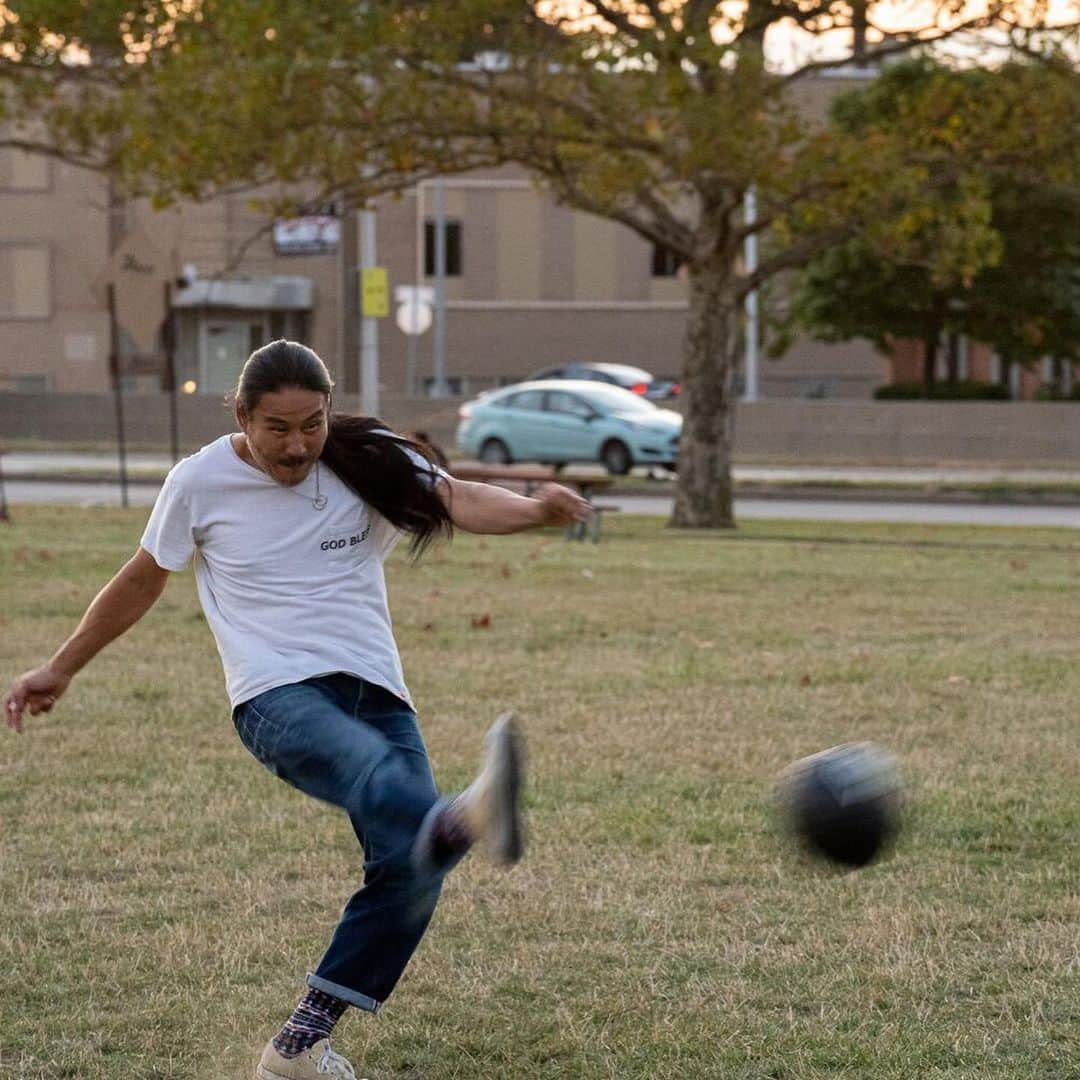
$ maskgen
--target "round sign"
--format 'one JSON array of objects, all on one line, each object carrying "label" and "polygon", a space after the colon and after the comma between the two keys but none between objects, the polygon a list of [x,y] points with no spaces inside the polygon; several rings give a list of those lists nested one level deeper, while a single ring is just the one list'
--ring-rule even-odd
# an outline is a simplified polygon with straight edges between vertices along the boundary
[{"label": "round sign", "polygon": [[432,308],[426,304],[414,302],[403,304],[396,309],[396,323],[400,330],[407,335],[420,335],[430,328],[432,321]]}]

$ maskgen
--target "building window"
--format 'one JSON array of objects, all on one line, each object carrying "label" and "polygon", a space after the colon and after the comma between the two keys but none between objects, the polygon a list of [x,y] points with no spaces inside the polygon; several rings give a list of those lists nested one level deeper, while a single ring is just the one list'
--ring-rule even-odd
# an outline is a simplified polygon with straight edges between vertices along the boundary
[{"label": "building window", "polygon": [[0,319],[50,319],[52,314],[50,251],[47,244],[21,243],[0,243]]},{"label": "building window", "polygon": [[661,278],[676,277],[684,261],[682,257],[667,247],[654,243],[652,250],[652,276]]},{"label": "building window", "polygon": [[51,186],[51,160],[45,156],[11,148],[0,149],[0,190],[16,192],[25,192],[48,191]]},{"label": "building window", "polygon": [[[462,223],[457,220],[446,219],[444,222],[446,242],[446,275],[452,277],[461,276],[463,263],[462,254]],[[435,234],[436,222],[432,219],[426,219],[424,231],[424,257],[425,275],[433,278],[436,274],[435,245]]]}]

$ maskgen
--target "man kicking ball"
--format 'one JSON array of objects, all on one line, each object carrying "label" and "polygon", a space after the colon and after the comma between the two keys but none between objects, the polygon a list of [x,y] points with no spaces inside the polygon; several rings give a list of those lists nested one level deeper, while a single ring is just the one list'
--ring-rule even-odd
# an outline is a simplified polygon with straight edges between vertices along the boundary
[{"label": "man kicking ball", "polygon": [[217,440],[175,466],[164,483],[136,553],[92,602],[76,630],[47,663],[16,678],[3,702],[8,725],[21,732],[24,712],[49,712],[78,670],[146,613],[161,594],[169,575],[193,562],[199,597],[221,655],[236,731],[253,756],[288,784],[345,810],[365,852],[363,885],[349,900],[323,958],[307,979],[307,993],[267,1046],[255,1071],[259,1080],[356,1080],[350,1063],[330,1049],[329,1033],[349,1006],[375,1013],[392,992],[432,917],[444,876],[476,842],[484,844],[495,863],[510,864],[522,854],[518,804],[521,763],[519,740],[510,717],[500,717],[487,735],[483,766],[475,781],[457,797],[439,797],[404,677],[388,612],[383,562],[401,532],[411,535],[414,554],[455,527],[474,533],[507,533],[587,519],[590,505],[567,488],[547,484],[534,498],[454,479],[376,421],[330,414],[332,381],[320,357],[298,342],[276,341],[251,354],[238,381],[235,408],[239,431]]}]

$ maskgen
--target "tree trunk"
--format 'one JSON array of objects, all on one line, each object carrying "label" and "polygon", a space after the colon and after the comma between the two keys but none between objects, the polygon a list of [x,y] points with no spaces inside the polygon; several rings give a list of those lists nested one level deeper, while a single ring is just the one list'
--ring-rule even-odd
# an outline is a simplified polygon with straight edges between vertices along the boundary
[{"label": "tree trunk", "polygon": [[925,325],[923,340],[924,351],[923,366],[923,396],[929,400],[935,382],[937,358],[945,320],[946,302],[942,297],[934,295]]},{"label": "tree trunk", "polygon": [[924,352],[923,365],[923,397],[929,399],[935,382],[935,371],[938,352],[940,331],[936,323],[929,326],[924,334],[923,345]]},{"label": "tree trunk", "polygon": [[947,380],[949,384],[956,384],[959,380],[960,340],[959,333],[952,331],[947,334],[946,347]]},{"label": "tree trunk", "polygon": [[680,440],[677,489],[670,526],[694,528],[734,528],[731,458],[734,421],[734,377],[738,361],[738,331],[740,307],[729,271],[719,264],[691,269],[689,284],[690,305],[684,338],[682,378],[684,410],[684,424]]}]

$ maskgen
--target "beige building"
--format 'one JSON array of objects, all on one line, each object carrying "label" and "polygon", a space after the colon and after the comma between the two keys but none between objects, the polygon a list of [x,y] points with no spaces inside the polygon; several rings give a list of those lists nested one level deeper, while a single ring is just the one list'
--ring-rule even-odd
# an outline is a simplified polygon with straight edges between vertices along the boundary
[{"label": "beige building", "polygon": [[[129,388],[148,391],[163,386],[165,364],[158,327],[165,314],[165,283],[186,281],[172,288],[177,386],[190,393],[220,395],[232,385],[249,351],[277,335],[304,339],[326,359],[342,389],[355,392],[359,382],[358,215],[315,217],[276,227],[238,194],[157,212],[144,202],[117,202],[102,177],[48,159],[0,149],[0,391],[105,391],[109,385],[110,326],[106,287],[116,285],[120,369]],[[678,375],[687,290],[670,258],[626,228],[558,206],[521,171],[506,169],[444,180],[447,229],[446,372],[451,392],[468,394],[566,360],[599,360],[640,365],[659,375]],[[429,390],[433,379],[434,330],[410,339],[397,326],[393,293],[401,286],[434,286],[433,181],[377,207],[377,263],[387,268],[392,310],[379,323],[380,386],[388,393]],[[865,343],[831,346],[802,342],[781,361],[761,361],[759,383],[762,397],[869,398],[874,387],[888,380],[888,364]]]},{"label": "beige building", "polygon": [[[164,319],[167,285],[171,286],[176,342],[176,385],[198,393],[219,394],[234,384],[241,363],[255,346],[276,336],[302,337],[330,358],[340,355],[341,322],[340,254],[301,254],[278,255],[265,222],[239,194],[156,212],[148,203],[113,200],[107,181],[95,174],[44,158],[0,149],[0,390],[100,392],[109,388],[110,324],[107,291],[112,282],[117,297],[119,366],[129,389],[158,390],[164,382],[164,358],[160,329]],[[176,280],[189,268],[197,267],[197,278],[185,289]]]},{"label": "beige building", "polygon": [[101,182],[42,157],[0,149],[0,389],[27,391],[56,389],[92,391],[104,388],[108,322],[105,305],[92,286],[109,252],[109,213],[106,187]]}]

